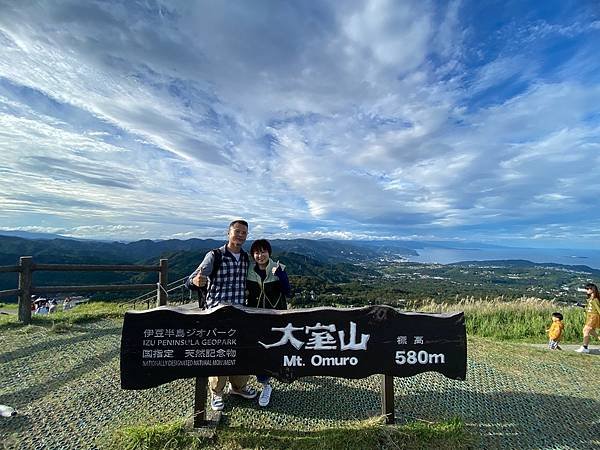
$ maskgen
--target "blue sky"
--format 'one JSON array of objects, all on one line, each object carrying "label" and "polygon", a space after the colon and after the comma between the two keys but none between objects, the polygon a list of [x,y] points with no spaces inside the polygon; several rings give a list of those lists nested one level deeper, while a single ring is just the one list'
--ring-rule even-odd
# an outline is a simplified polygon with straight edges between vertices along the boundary
[{"label": "blue sky", "polygon": [[455,239],[525,246],[600,247],[600,57],[600,8],[595,1],[200,1],[23,1],[0,1],[0,228],[56,233],[85,238],[141,239],[223,237],[228,221],[241,217],[250,221],[250,238]]}]

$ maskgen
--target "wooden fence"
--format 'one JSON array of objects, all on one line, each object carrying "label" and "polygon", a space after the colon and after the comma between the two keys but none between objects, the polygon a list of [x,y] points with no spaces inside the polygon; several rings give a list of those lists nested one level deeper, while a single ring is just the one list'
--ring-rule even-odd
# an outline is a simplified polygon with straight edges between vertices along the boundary
[{"label": "wooden fence", "polygon": [[[167,305],[168,259],[160,259],[159,266],[139,265],[93,265],[71,264],[34,264],[32,256],[24,256],[19,259],[19,264],[15,266],[0,266],[0,273],[17,272],[19,276],[17,289],[0,290],[0,298],[17,295],[19,300],[18,320],[28,325],[31,320],[31,301],[32,295],[53,293],[106,292],[115,292],[156,289],[157,306]],[[104,285],[68,286],[34,286],[33,281],[33,275],[34,271],[51,271],[74,272],[84,271],[88,272],[101,271],[136,272],[158,272],[158,284]]]}]

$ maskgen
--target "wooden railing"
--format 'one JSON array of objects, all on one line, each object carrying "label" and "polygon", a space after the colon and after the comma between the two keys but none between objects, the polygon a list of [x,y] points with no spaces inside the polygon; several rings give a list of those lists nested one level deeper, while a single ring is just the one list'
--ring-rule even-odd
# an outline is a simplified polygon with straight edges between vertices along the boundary
[{"label": "wooden railing", "polygon": [[[89,292],[115,292],[156,289],[156,305],[161,306],[167,304],[168,264],[168,259],[160,259],[159,266],[139,265],[95,265],[73,264],[34,264],[32,256],[22,256],[19,261],[19,265],[13,266],[0,266],[0,273],[17,272],[19,276],[17,289],[0,290],[0,298],[17,295],[19,300],[18,320],[28,325],[31,321],[31,297],[35,294],[59,293],[66,292],[70,293]],[[140,272],[158,272],[158,284],[104,285],[68,286],[34,286],[33,281],[33,275],[34,271],[56,271],[71,272],[84,271],[88,272],[99,271]]]}]

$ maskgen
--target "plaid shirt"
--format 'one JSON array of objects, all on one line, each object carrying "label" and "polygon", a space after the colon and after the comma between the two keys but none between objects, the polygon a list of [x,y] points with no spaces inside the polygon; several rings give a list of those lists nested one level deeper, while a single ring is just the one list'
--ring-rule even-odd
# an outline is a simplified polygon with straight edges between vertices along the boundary
[{"label": "plaid shirt", "polygon": [[208,280],[207,293],[207,308],[211,308],[222,304],[236,304],[243,305],[245,302],[246,279],[249,262],[248,255],[242,248],[239,263],[235,258],[225,247],[221,247],[222,257],[222,262],[214,280]]}]

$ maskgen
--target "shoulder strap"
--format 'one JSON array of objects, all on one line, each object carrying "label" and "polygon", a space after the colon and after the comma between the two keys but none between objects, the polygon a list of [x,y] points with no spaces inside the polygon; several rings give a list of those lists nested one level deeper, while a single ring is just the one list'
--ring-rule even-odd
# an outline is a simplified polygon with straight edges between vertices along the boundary
[{"label": "shoulder strap", "polygon": [[210,279],[213,280],[216,276],[216,275],[220,268],[222,263],[222,253],[220,249],[221,248],[217,248],[212,250],[214,260],[213,261],[213,265],[212,270],[210,275]]}]

